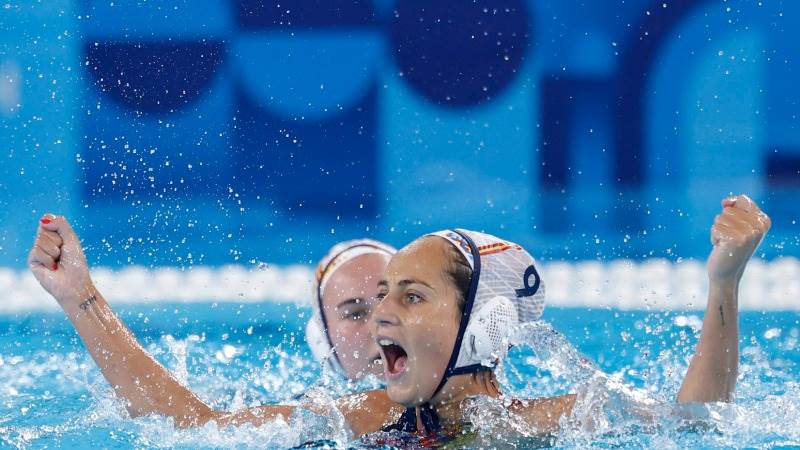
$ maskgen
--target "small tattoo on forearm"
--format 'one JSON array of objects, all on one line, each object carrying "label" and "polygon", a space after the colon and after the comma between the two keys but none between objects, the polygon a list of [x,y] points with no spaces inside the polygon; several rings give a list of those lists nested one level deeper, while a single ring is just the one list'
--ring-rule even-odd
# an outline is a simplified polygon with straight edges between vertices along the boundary
[{"label": "small tattoo on forearm", "polygon": [[723,305],[720,305],[719,308],[720,315],[722,324],[723,327],[725,325],[725,321],[723,309]]},{"label": "small tattoo on forearm", "polygon": [[91,296],[81,303],[79,305],[80,308],[85,311],[88,309],[91,304],[95,303],[97,299],[95,295]]}]

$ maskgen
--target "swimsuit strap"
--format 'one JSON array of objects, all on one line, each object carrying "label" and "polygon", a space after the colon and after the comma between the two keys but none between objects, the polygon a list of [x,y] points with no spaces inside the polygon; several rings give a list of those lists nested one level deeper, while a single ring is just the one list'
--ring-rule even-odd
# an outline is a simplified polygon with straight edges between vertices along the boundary
[{"label": "swimsuit strap", "polygon": [[427,433],[437,433],[441,431],[441,426],[440,419],[435,409],[428,402],[420,406],[420,415],[421,421]]},{"label": "swimsuit strap", "polygon": [[[405,410],[397,422],[391,425],[384,427],[381,431],[399,431],[411,433],[418,432],[417,423],[416,407],[412,407]],[[426,433],[436,433],[441,431],[441,425],[439,417],[434,408],[428,402],[420,406],[420,418]]]},{"label": "swimsuit strap", "polygon": [[416,431],[416,415],[415,408],[411,407],[413,408],[408,408],[403,412],[398,421],[393,424],[383,427],[382,430],[387,432],[392,431],[398,431],[412,433]]}]

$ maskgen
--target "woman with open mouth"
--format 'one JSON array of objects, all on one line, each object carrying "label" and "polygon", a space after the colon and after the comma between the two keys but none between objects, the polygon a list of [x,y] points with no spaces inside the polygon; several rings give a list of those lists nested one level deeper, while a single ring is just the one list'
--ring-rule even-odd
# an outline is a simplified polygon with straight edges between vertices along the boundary
[{"label": "woman with open mouth", "polygon": [[[457,433],[463,424],[465,400],[478,396],[502,398],[493,370],[508,348],[508,336],[516,327],[539,320],[544,306],[544,285],[532,257],[521,246],[487,234],[464,230],[447,230],[420,237],[393,256],[377,286],[379,303],[371,315],[370,326],[382,359],[386,389],[342,397],[334,405],[356,437],[390,429],[420,434]],[[285,405],[262,406],[232,413],[214,410],[168,373],[141,346],[93,286],[78,238],[64,218],[49,216],[43,219],[28,264],[39,282],[59,301],[101,370],[133,416],[157,414],[173,417],[177,426],[198,426],[214,420],[219,426],[264,423],[293,414],[297,406]],[[738,365],[737,286],[747,262],[771,225],[769,219],[748,197],[740,196],[723,200],[723,210],[710,230],[713,247],[708,263],[710,290],[702,334],[677,400],[681,402],[731,401]],[[553,398],[525,401],[510,399],[502,405],[535,433],[548,434],[558,430],[560,419],[571,412],[575,399],[574,394]],[[318,414],[334,414],[321,408]]]}]

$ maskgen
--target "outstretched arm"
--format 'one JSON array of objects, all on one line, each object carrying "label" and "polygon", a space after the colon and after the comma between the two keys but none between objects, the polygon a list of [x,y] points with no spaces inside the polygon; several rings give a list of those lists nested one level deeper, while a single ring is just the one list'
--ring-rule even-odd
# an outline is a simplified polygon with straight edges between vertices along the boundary
[{"label": "outstretched arm", "polygon": [[105,377],[125,403],[130,415],[137,416],[155,413],[173,417],[179,426],[192,426],[215,418],[218,414],[191,391],[180,383],[143,348],[132,333],[117,316],[91,281],[86,260],[78,238],[65,218],[47,215],[41,219],[35,243],[29,255],[28,262],[30,269],[39,282],[58,302],[82,339],[92,357]]},{"label": "outstretched arm", "polygon": [[732,401],[738,370],[739,353],[738,348],[738,293],[739,283],[747,263],[771,225],[769,217],[747,196],[741,195],[722,200],[723,211],[716,218],[711,230],[711,240],[713,248],[708,260],[709,294],[701,335],[686,375],[677,397],[678,402]]},{"label": "outstretched arm", "polygon": [[[247,424],[260,425],[281,416],[287,418],[294,411],[295,406],[273,405],[253,408],[231,413],[214,410],[176,379],[141,346],[133,334],[117,316],[91,281],[85,256],[78,238],[65,218],[48,215],[41,220],[34,245],[28,257],[29,268],[39,282],[58,302],[77,331],[104,376],[125,403],[127,409],[132,416],[156,414],[172,417],[178,426],[187,427],[201,425],[212,420],[222,426]],[[339,399],[336,406],[344,416],[356,435],[376,431],[392,417],[398,414],[398,406],[389,400],[384,391],[373,391]]]}]

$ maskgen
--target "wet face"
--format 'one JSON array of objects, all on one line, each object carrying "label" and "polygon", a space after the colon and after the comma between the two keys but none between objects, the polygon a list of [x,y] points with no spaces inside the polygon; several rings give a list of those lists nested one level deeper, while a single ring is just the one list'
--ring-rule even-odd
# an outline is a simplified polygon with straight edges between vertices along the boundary
[{"label": "wet face", "polygon": [[446,272],[449,261],[447,250],[450,244],[440,237],[423,237],[406,247],[393,257],[379,286],[378,297],[381,301],[372,314],[372,336],[380,345],[388,396],[394,401],[409,407],[420,405],[431,398],[445,371],[452,352],[458,329],[460,317],[458,290]]},{"label": "wet face", "polygon": [[388,255],[376,254],[367,254],[356,257],[337,268],[328,281],[322,296],[322,303],[330,337],[335,349],[336,355],[347,376],[351,379],[358,379],[370,374],[382,376],[383,370],[377,345],[370,335],[370,317],[377,301],[375,297],[378,293],[377,282],[381,279],[389,261]]}]

